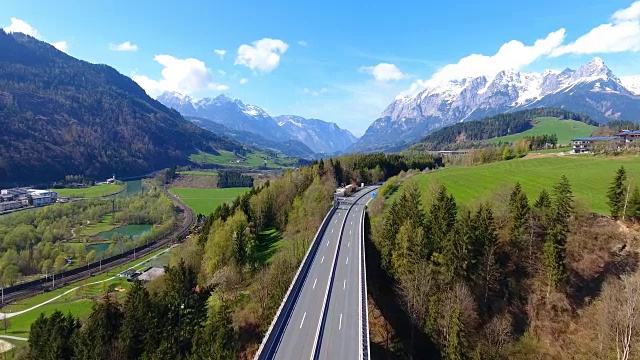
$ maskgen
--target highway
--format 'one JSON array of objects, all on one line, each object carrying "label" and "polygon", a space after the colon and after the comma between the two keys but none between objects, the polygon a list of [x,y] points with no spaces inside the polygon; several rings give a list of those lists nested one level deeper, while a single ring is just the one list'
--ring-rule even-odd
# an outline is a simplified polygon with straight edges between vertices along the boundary
[{"label": "highway", "polygon": [[371,199],[371,188],[366,188],[348,198],[343,199],[333,215],[327,219],[327,224],[303,284],[297,295],[297,300],[289,314],[283,314],[287,319],[281,338],[274,340],[275,344],[267,344],[267,349],[274,348],[273,355],[267,354],[270,350],[265,351],[256,358],[283,359],[359,359],[361,350],[360,289],[360,257],[362,250],[361,235],[361,222],[366,202]]}]

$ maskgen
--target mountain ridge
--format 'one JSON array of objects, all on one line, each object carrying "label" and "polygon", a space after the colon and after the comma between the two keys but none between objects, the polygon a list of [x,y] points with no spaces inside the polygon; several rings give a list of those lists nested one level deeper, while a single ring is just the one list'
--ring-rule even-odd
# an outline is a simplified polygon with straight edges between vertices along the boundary
[{"label": "mountain ridge", "polygon": [[175,92],[166,92],[157,97],[158,101],[176,110],[185,116],[205,119],[221,124],[234,131],[250,132],[275,141],[282,142],[293,140],[299,141],[318,154],[329,154],[342,151],[353,144],[357,138],[347,130],[341,128],[334,123],[316,119],[308,119],[293,115],[272,116],[258,106],[244,103],[238,99],[233,99],[223,94],[213,97],[197,99]]},{"label": "mountain ridge", "polygon": [[429,133],[445,126],[459,122],[478,120],[489,116],[531,108],[546,107],[560,108],[585,114],[602,123],[617,119],[640,120],[640,97],[626,88],[621,81],[606,65],[602,59],[596,58],[574,70],[568,68],[561,71],[549,70],[539,73],[528,73],[511,70],[502,70],[494,76],[483,76],[454,80],[439,84],[431,84],[415,95],[399,96],[382,112],[381,117],[372,124],[350,151],[377,151],[410,145]]}]

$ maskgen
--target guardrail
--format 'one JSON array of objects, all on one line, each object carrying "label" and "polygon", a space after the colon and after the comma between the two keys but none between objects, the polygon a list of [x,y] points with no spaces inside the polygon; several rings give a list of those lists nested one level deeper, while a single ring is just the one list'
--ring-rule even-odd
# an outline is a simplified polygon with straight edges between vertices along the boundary
[{"label": "guardrail", "polygon": [[328,221],[336,211],[338,203],[336,202],[328,212],[325,217],[302,261],[282,302],[256,354],[254,360],[270,359],[274,355],[291,315],[291,311],[296,303],[309,271],[314,259],[322,237],[328,225]]},{"label": "guardrail", "polygon": [[361,350],[361,359],[366,360],[370,360],[370,341],[368,323],[368,301],[366,277],[366,266],[365,243],[365,228],[366,204],[365,209],[362,214],[361,219],[360,248],[361,258],[360,271],[361,293],[360,310],[361,330],[360,334]]}]

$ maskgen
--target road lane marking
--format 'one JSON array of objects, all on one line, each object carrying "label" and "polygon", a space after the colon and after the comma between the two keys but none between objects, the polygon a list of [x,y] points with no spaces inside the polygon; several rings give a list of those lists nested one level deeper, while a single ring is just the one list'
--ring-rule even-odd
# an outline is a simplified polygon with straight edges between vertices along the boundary
[{"label": "road lane marking", "polygon": [[346,259],[346,264],[348,264],[348,256]]},{"label": "road lane marking", "polygon": [[321,260],[321,264],[322,264],[324,260],[324,255],[323,258]]},{"label": "road lane marking", "polygon": [[301,329],[302,327],[306,316],[306,312],[305,312],[302,319],[300,326]]},{"label": "road lane marking", "polygon": [[346,278],[343,283],[343,290],[346,289]]},{"label": "road lane marking", "polygon": [[328,248],[330,241],[330,239],[329,241],[328,239],[326,247],[327,246]]},{"label": "road lane marking", "polygon": [[317,278],[314,280],[313,288],[314,290],[316,285],[317,279]]},{"label": "road lane marking", "polygon": [[334,231],[334,229],[332,229],[331,233],[335,232]]},{"label": "road lane marking", "polygon": [[352,234],[352,230],[350,228],[350,234]]},{"label": "road lane marking", "polygon": [[351,221],[351,225],[353,225],[353,221]]},{"label": "road lane marking", "polygon": [[341,313],[340,315],[339,330],[341,329],[342,315]]},{"label": "road lane marking", "polygon": [[350,247],[350,240],[348,243],[348,247]]}]

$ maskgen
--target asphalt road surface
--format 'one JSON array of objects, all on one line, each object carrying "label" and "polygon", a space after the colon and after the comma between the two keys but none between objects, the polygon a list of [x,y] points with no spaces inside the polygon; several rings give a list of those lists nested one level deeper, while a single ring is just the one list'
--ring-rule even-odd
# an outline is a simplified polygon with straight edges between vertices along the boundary
[{"label": "asphalt road surface", "polygon": [[[275,354],[275,359],[311,359],[314,352],[319,354],[319,359],[357,359],[359,355],[359,334],[360,330],[359,307],[359,263],[361,247],[360,238],[360,226],[366,202],[372,197],[370,193],[363,197],[352,207],[353,201],[371,188],[367,188],[342,201],[340,206],[329,221],[306,279]],[[322,323],[323,312],[325,305],[327,315]],[[332,280],[331,277],[334,261],[336,269]],[[340,234],[344,223],[344,229],[340,240]],[[318,336],[322,339],[316,346]]]}]

